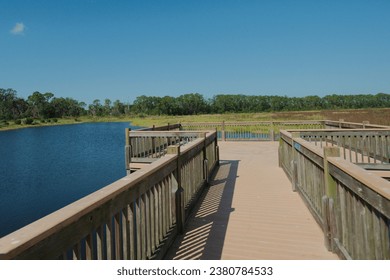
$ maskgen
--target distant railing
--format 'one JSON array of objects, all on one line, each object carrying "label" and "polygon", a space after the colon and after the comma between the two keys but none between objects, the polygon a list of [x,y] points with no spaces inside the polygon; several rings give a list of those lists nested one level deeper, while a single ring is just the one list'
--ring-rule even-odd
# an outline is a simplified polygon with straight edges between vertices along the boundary
[{"label": "distant railing", "polygon": [[183,146],[199,138],[204,137],[204,132],[184,131],[131,131],[126,128],[126,141],[125,150],[126,168],[129,175],[133,170],[137,170],[139,165],[150,163],[164,156],[167,152],[167,148],[171,145],[178,145]]},{"label": "distant railing", "polygon": [[206,122],[198,123],[200,122],[182,123],[182,129],[187,130],[208,130],[213,129],[217,131],[219,140],[226,141],[238,141],[242,140],[265,141],[275,141],[279,139],[279,130],[286,128],[296,128],[305,129],[324,128],[324,124],[323,121],[307,121],[303,122],[293,121],[284,122],[274,121],[263,121],[241,122],[227,122],[224,121],[220,122]]},{"label": "distant railing", "polygon": [[193,204],[197,199],[203,187],[207,185],[212,173],[218,162],[218,155],[217,136],[215,132],[204,132],[202,136],[183,146],[177,144],[169,146],[165,155],[142,169],[127,176],[31,224],[0,239],[0,259],[155,259],[162,258],[177,233],[182,232],[186,218]]},{"label": "distant railing", "polygon": [[[279,151],[279,162],[291,181],[293,190],[299,192],[318,223],[322,226],[324,232],[326,248],[337,253],[341,257],[349,259],[390,259],[390,182],[385,180],[341,157],[340,148],[336,146],[337,141],[332,141],[332,145],[314,145],[306,140],[310,138],[310,131],[301,132],[297,131],[290,132],[282,130]],[[370,150],[375,146],[365,145],[368,150],[367,155],[377,155],[377,150]],[[359,133],[346,130],[344,137],[350,137],[350,133]],[[387,135],[388,131],[376,131],[378,135]],[[367,130],[360,130],[361,136],[365,137]],[[313,131],[313,137],[320,132]],[[341,138],[342,132],[338,131]]]},{"label": "distant railing", "polygon": [[354,129],[368,129],[370,128],[381,129],[389,127],[369,124],[368,122],[356,123],[344,122],[344,120],[335,121],[323,120],[318,121],[267,121],[233,122],[199,122],[181,123],[182,129],[187,131],[190,130],[208,130],[212,129],[217,131],[219,140],[226,141],[255,140],[253,141],[276,141],[280,139],[280,130],[302,129],[330,129],[335,128]]},{"label": "distant railing", "polygon": [[166,124],[168,125],[158,126],[153,125],[152,127],[148,127],[139,129],[136,130],[138,131],[170,131],[181,130],[181,124],[177,123],[178,124],[168,124],[170,123]]},{"label": "distant railing", "polygon": [[370,124],[369,121],[363,121],[362,123],[346,122],[342,119],[341,119],[337,121],[327,120],[325,122],[326,129],[340,128],[345,129],[387,129],[390,127],[388,126],[378,125],[374,124]]}]

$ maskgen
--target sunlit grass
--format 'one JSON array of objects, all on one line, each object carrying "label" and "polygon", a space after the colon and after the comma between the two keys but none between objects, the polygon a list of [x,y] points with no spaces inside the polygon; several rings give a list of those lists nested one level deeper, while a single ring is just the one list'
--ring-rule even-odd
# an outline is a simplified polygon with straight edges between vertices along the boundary
[{"label": "sunlit grass", "polygon": [[180,116],[108,116],[100,117],[84,116],[76,118],[60,118],[55,122],[43,122],[39,120],[35,120],[33,125],[15,124],[14,121],[9,121],[8,124],[0,124],[0,130],[6,130],[30,127],[43,126],[60,125],[80,123],[91,122],[129,122],[129,125],[149,127],[178,123],[197,122],[220,122],[224,121],[229,122],[238,121],[272,121],[327,120],[336,120],[343,119],[348,122],[362,123],[364,121],[368,121],[373,124],[390,125],[390,108],[382,109],[346,110],[309,111],[280,112],[248,113],[207,114],[202,115]]}]

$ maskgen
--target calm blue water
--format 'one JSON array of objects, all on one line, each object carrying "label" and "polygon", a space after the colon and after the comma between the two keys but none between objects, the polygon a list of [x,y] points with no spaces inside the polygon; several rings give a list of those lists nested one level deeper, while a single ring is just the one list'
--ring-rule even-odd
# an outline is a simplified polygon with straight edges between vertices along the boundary
[{"label": "calm blue water", "polygon": [[126,175],[124,159],[124,147],[125,143],[124,128],[131,127],[128,122],[122,123],[91,123],[71,125],[32,128],[0,132],[0,237],[5,235],[95,191]]}]

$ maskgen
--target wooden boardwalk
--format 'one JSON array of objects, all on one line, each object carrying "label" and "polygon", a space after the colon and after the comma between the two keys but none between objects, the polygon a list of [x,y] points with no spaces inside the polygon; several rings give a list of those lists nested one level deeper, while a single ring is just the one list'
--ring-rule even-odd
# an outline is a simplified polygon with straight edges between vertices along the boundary
[{"label": "wooden boardwalk", "polygon": [[165,259],[187,259],[222,260],[235,259],[241,260],[250,259],[339,259],[336,255],[326,250],[322,231],[311,215],[298,193],[292,192],[290,183],[282,169],[278,167],[278,142],[219,142],[221,159],[221,164],[209,188],[205,190],[202,197],[189,218],[185,234],[177,238],[167,255]]}]

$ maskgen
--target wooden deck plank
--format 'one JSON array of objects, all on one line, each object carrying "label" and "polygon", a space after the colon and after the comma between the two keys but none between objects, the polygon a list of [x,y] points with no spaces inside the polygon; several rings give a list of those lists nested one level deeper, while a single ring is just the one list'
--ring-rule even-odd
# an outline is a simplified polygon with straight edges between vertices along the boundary
[{"label": "wooden deck plank", "polygon": [[278,142],[219,142],[220,149],[221,165],[209,189],[204,192],[187,225],[185,234],[177,238],[166,257],[168,259],[299,259],[339,259],[336,255],[327,251],[324,245],[324,238],[321,230],[297,193],[292,192],[291,184],[278,164]]}]

